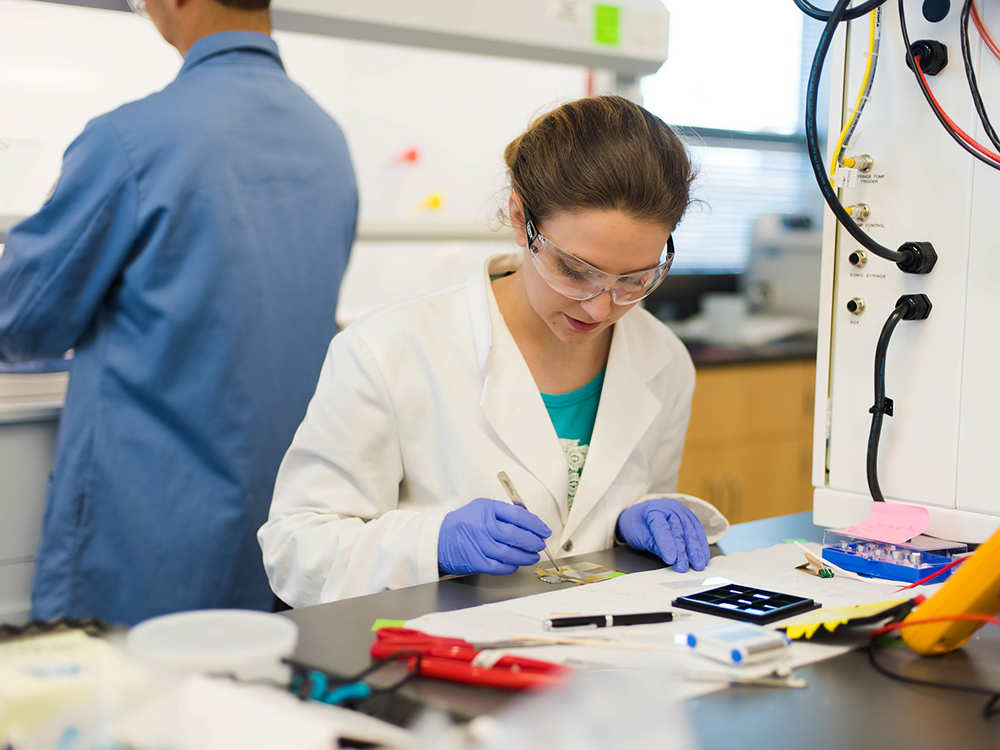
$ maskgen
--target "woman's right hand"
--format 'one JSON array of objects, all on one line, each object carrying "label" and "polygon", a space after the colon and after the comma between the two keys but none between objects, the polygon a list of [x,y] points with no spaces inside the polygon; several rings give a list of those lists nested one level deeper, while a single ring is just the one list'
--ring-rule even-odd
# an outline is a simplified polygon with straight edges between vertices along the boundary
[{"label": "woman's right hand", "polygon": [[508,575],[521,566],[532,565],[540,560],[539,554],[545,547],[545,541],[552,532],[538,517],[521,507],[486,498],[478,498],[447,514],[441,526],[438,545],[438,561],[442,572],[454,574],[485,573],[496,575]]}]

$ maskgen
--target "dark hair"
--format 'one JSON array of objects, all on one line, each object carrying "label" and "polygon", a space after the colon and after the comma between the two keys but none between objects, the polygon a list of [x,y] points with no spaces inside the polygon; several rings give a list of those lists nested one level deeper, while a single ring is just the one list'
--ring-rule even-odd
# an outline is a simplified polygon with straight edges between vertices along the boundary
[{"label": "dark hair", "polygon": [[269,9],[271,0],[214,0],[225,6],[239,10],[252,11],[265,10]]},{"label": "dark hair", "polygon": [[696,174],[685,145],[668,125],[642,107],[620,96],[602,95],[569,102],[537,118],[524,133],[509,144],[504,154],[511,189],[518,194],[537,222],[541,222],[559,212],[583,209],[618,210],[634,219],[675,227],[691,202],[690,189]]}]

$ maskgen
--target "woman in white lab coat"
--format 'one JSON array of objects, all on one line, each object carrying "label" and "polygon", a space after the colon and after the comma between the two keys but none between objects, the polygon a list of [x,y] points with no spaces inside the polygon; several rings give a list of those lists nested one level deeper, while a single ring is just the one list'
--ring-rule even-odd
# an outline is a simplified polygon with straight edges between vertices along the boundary
[{"label": "woman in white lab coat", "polygon": [[[297,607],[437,580],[442,573],[506,573],[537,562],[544,547],[556,558],[607,549],[617,542],[653,552],[680,570],[705,568],[709,543],[721,538],[729,524],[711,504],[675,493],[694,383],[694,369],[685,348],[669,330],[635,303],[656,288],[674,256],[670,236],[687,207],[693,172],[684,145],[662,121],[625,98],[604,96],[571,102],[539,118],[504,152],[511,186],[508,214],[520,252],[494,257],[463,285],[379,310],[355,322],[332,340],[315,395],[279,471],[269,518],[258,534],[272,588],[283,601]],[[505,470],[526,508],[510,505],[496,475]]]}]

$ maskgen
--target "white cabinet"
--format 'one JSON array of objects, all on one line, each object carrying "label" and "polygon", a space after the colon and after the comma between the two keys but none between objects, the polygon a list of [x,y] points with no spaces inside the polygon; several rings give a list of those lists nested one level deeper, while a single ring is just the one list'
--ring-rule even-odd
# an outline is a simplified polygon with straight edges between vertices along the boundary
[{"label": "white cabinet", "polygon": [[22,622],[27,618],[30,607],[30,587],[35,552],[39,541],[48,475],[52,467],[55,450],[58,421],[52,418],[35,421],[0,423],[0,622]]}]

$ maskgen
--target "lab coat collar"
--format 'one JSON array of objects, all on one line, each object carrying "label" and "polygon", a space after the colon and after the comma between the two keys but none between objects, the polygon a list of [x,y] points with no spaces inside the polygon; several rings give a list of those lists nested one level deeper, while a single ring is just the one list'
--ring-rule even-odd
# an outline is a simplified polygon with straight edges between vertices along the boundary
[{"label": "lab coat collar", "polygon": [[528,509],[550,525],[558,520],[558,526],[564,526],[567,516],[566,501],[568,486],[566,460],[555,431],[532,375],[506,325],[495,299],[489,276],[516,270],[520,267],[522,258],[520,252],[490,257],[481,272],[470,279],[467,288],[474,339],[484,382],[480,406],[490,425],[515,458],[539,484],[527,485],[516,477],[514,481]]},{"label": "lab coat collar", "polygon": [[189,49],[180,72],[183,73],[212,57],[231,51],[240,49],[260,51],[272,57],[283,67],[277,45],[269,35],[257,32],[245,31],[227,31],[210,35],[197,40]]},{"label": "lab coat collar", "polygon": [[667,347],[651,347],[641,328],[647,324],[639,310],[624,316],[615,325],[598,414],[586,464],[570,515],[567,509],[568,474],[566,458],[534,380],[501,315],[491,288],[490,276],[519,269],[524,259],[521,252],[489,257],[482,271],[470,278],[467,287],[471,321],[478,360],[485,382],[480,406],[494,430],[525,468],[543,484],[549,495],[546,499],[519,487],[528,508],[543,518],[555,511],[564,526],[563,539],[568,538],[614,482],[640,439],[664,408],[647,384],[673,359]]},{"label": "lab coat collar", "polygon": [[492,290],[491,276],[495,275],[499,276],[514,272],[521,268],[524,260],[520,252],[491,255],[481,270],[473,274],[467,282],[471,322],[480,370],[485,375],[491,358],[493,338],[493,328],[498,326],[506,333],[506,325],[501,315]]}]

